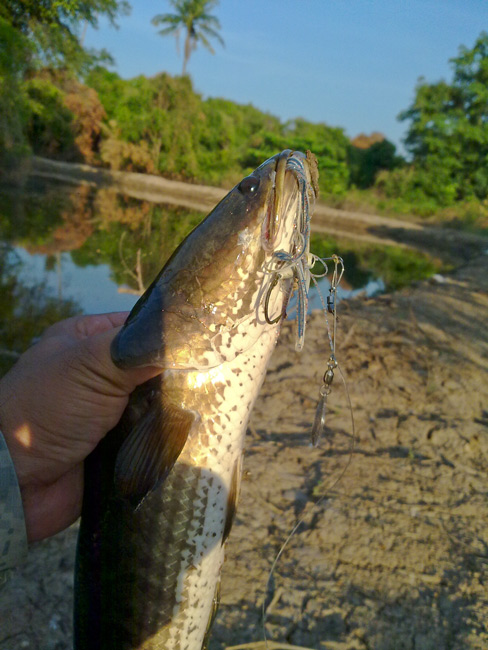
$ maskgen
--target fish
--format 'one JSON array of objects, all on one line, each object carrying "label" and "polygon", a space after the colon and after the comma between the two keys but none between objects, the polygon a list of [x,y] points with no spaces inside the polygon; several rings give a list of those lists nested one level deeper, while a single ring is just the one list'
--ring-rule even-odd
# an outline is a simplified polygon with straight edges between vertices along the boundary
[{"label": "fish", "polygon": [[162,372],[134,390],[118,425],[109,432],[85,461],[85,483],[75,569],[74,645],[76,650],[198,650],[206,647],[218,605],[220,573],[224,558],[224,547],[234,519],[242,472],[243,444],[249,416],[262,384],[293,289],[298,283],[294,268],[308,256],[309,222],[317,189],[317,167],[314,155],[286,149],[260,165],[254,172],[244,178],[184,240],[137,303],[111,346],[113,363],[122,368],[157,366]]}]

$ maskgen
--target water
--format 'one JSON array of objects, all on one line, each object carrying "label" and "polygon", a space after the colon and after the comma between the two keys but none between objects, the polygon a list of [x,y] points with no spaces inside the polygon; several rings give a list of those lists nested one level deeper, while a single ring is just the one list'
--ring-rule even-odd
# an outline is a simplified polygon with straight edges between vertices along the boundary
[{"label": "water", "polygon": [[15,283],[31,292],[70,302],[77,313],[92,313],[125,310],[130,310],[144,286],[148,285],[180,242],[205,215],[169,206],[130,199],[108,189],[95,190],[86,186],[75,187],[43,182],[32,182],[20,193],[7,189],[0,190],[0,243],[3,247],[3,265],[0,269],[7,277],[15,276]]},{"label": "water", "polygon": [[20,260],[21,266],[19,278],[23,285],[30,288],[36,287],[40,282],[49,294],[58,298],[71,300],[80,307],[80,311],[89,314],[106,312],[131,310],[137,299],[137,295],[121,292],[117,283],[112,279],[110,265],[102,263],[98,265],[90,264],[82,268],[76,264],[69,252],[60,252],[55,268],[50,269],[46,263],[48,255],[42,254],[28,253],[24,248],[14,247],[11,253]]}]

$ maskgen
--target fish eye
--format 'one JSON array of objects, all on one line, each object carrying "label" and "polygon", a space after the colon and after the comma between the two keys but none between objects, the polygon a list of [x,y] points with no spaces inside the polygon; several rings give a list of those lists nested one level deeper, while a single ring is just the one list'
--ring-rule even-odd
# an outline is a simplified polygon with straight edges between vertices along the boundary
[{"label": "fish eye", "polygon": [[251,175],[246,177],[239,183],[238,188],[241,193],[245,195],[250,194],[254,194],[258,188],[260,183],[260,179],[255,176]]}]

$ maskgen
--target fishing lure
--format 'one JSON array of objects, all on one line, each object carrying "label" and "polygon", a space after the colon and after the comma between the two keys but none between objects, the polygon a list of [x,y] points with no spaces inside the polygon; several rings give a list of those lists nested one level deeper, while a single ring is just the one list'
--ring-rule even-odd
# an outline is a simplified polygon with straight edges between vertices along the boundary
[{"label": "fishing lure", "polygon": [[309,250],[310,240],[310,230],[311,208],[309,194],[307,190],[307,178],[303,161],[292,159],[288,162],[289,167],[294,170],[299,186],[299,192],[301,199],[297,206],[297,213],[295,221],[295,232],[292,253],[284,250],[275,250],[267,269],[271,276],[271,280],[266,294],[264,308],[266,321],[271,324],[287,316],[282,313],[276,319],[271,319],[269,315],[269,304],[271,293],[280,280],[287,280],[293,277],[297,288],[297,333],[296,350],[300,351],[303,347],[305,336],[306,319],[308,304],[308,294],[310,283],[310,264],[314,262]]},{"label": "fishing lure", "polygon": [[[286,317],[286,313],[281,313],[273,319],[269,316],[269,305],[272,293],[281,280],[293,278],[297,294],[296,321],[296,338],[295,350],[300,351],[304,345],[309,292],[311,280],[317,290],[321,301],[326,321],[329,342],[331,353],[327,362],[327,366],[319,392],[319,398],[311,433],[312,444],[316,446],[325,430],[325,419],[327,411],[327,402],[338,363],[335,357],[337,314],[337,290],[344,272],[344,260],[335,254],[328,258],[321,258],[310,252],[310,222],[311,208],[304,165],[301,159],[292,159],[288,164],[294,169],[299,186],[301,200],[297,206],[296,225],[296,233],[294,239],[294,252],[279,250],[275,251],[267,269],[271,276],[264,302],[264,311],[266,322],[273,324]],[[328,262],[334,262],[334,268],[328,296],[325,303],[317,281],[328,274]],[[314,267],[321,264],[323,268],[321,273],[313,272]],[[328,313],[333,315],[332,332],[327,317]]]}]

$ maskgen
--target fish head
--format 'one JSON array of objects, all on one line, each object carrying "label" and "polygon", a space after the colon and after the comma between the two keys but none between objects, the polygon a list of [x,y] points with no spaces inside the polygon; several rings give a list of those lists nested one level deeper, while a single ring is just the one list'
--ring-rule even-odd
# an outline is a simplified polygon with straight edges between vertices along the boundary
[{"label": "fish head", "polygon": [[[284,273],[279,287],[271,292],[270,286],[276,270],[287,265],[275,258],[279,251],[282,260],[288,256],[293,257],[301,247],[308,245],[309,229],[309,215],[316,193],[316,162],[312,155],[286,149],[263,163],[251,174],[242,179],[178,247],[155,280],[135,306],[112,347],[112,359],[121,367],[152,365],[182,369],[214,367],[249,348],[264,329],[278,328],[276,318],[271,319],[269,315],[284,315],[293,277]],[[248,331],[248,336],[237,338],[234,333]]]}]

